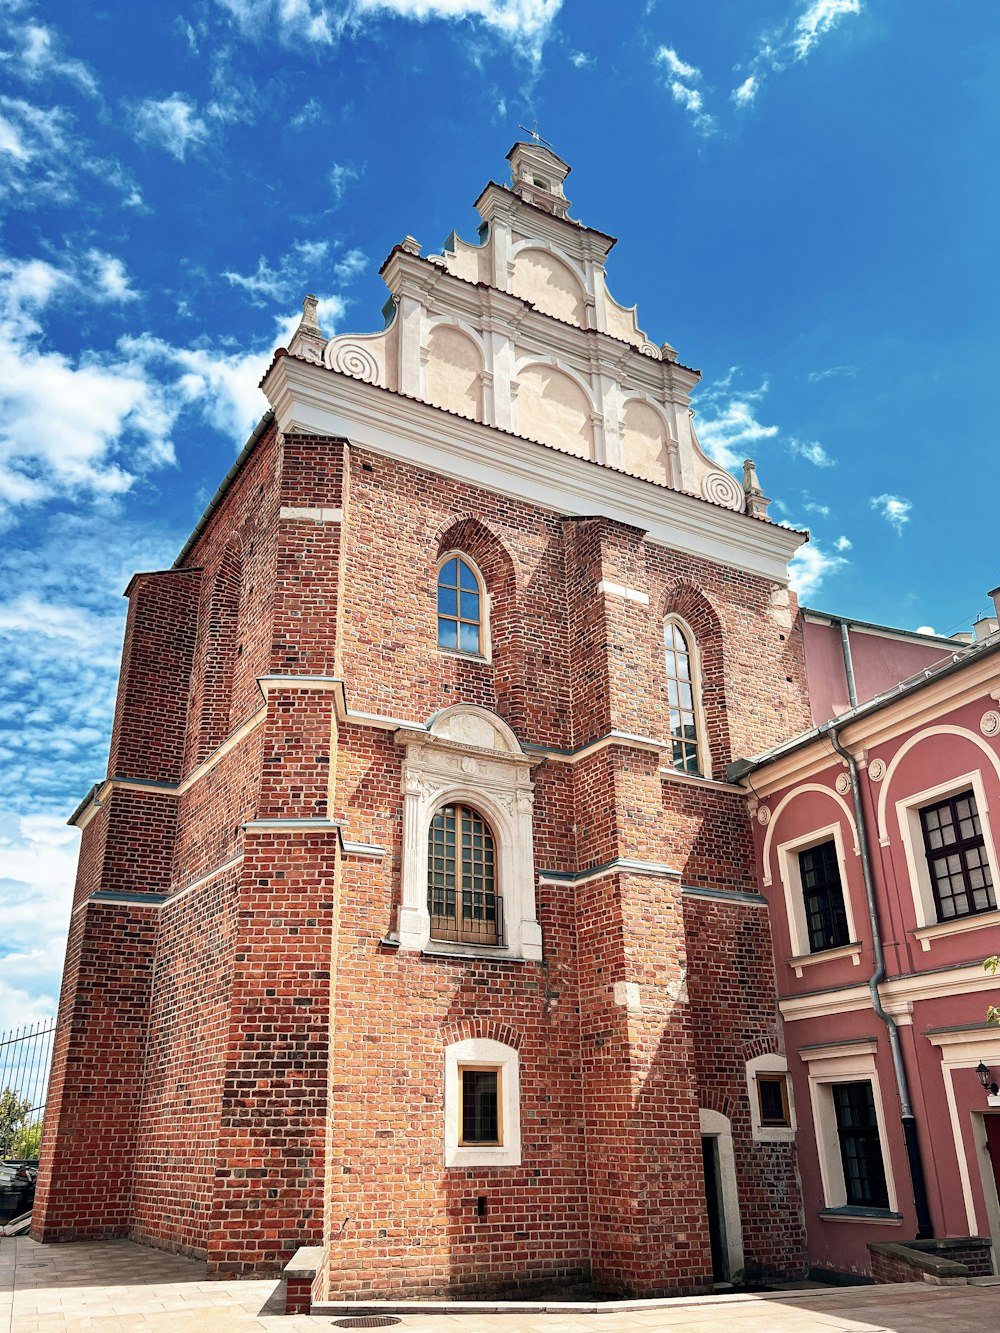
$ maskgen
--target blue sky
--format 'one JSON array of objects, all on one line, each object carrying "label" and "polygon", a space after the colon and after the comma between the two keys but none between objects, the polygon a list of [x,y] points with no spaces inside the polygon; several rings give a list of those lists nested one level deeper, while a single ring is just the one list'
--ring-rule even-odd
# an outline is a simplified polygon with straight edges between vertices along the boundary
[{"label": "blue sky", "polygon": [[811,528],[815,541],[797,561],[796,579],[808,604],[862,618],[953,633],[987,607],[986,590],[1000,582],[994,520],[998,314],[1000,7],[972,0],[707,0],[703,3],[573,0],[180,0],[177,5],[0,0],[0,652],[0,906],[0,1029],[50,1012],[55,1004],[78,837],[63,821],[105,765],[128,578],[133,569],[168,566],[265,405],[255,385],[308,290],[316,293],[327,332],[376,329],[385,292],[376,271],[393,244],[410,232],[433,254],[451,230],[474,236],[472,201],[489,178],[503,180],[517,122],[533,123],[575,169],[567,184],[575,216],[621,238],[609,264],[610,286],[656,342],[669,341],[706,376],[696,402],[702,442],[728,467],[752,453],[778,519]]}]

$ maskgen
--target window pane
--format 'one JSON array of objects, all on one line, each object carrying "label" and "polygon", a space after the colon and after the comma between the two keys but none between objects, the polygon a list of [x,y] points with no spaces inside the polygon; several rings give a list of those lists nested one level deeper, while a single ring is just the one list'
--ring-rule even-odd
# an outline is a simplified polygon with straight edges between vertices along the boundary
[{"label": "window pane", "polygon": [[945,921],[993,909],[996,903],[974,793],[966,791],[919,811],[938,921]]},{"label": "window pane", "polygon": [[438,617],[438,647],[457,650],[458,644],[458,626],[457,622]]},{"label": "window pane", "polygon": [[479,653],[479,626],[462,621],[459,627],[459,650],[468,653]]},{"label": "window pane", "polygon": [[461,596],[461,619],[478,623],[480,619],[480,601],[478,592],[471,593],[462,591]]},{"label": "window pane", "polygon": [[759,1077],[758,1082],[759,1104],[761,1123],[767,1125],[788,1125],[788,1119],[785,1107],[785,1081],[783,1077]]},{"label": "window pane", "polygon": [[474,574],[468,565],[464,561],[458,560],[459,574],[459,586],[464,590],[478,591],[478,582]]},{"label": "window pane", "polygon": [[832,1089],[848,1205],[861,1207],[888,1208],[888,1197],[871,1082],[863,1082],[834,1085]]},{"label": "window pane", "polygon": [[499,1075],[497,1070],[462,1069],[462,1143],[499,1144]]},{"label": "window pane", "polygon": [[800,882],[802,886],[810,952],[818,952],[850,943],[835,841],[831,840],[799,853]]},{"label": "window pane", "polygon": [[457,560],[453,557],[443,565],[439,577],[439,583],[447,584],[453,586],[457,586]]},{"label": "window pane", "polygon": [[439,584],[438,593],[438,612],[442,615],[453,617],[458,615],[458,598],[457,589]]}]

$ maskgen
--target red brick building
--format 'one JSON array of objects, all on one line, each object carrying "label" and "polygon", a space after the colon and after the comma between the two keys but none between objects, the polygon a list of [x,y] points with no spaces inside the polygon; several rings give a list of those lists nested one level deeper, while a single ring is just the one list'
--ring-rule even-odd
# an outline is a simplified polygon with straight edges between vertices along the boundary
[{"label": "red brick building", "polygon": [[810,726],[802,646],[786,565],[803,536],[772,524],[751,464],[742,487],[699,449],[688,401],[699,375],[648,338],[605,286],[612,238],[567,217],[566,165],[539,144],[512,149],[512,184],[483,190],[479,244],[454,238],[430,258],[408,236],[384,263],[388,318],[381,334],[323,338],[311,299],[289,350],[280,349],[262,383],[271,405],[171,570],[134,576],[108,773],[73,816],[84,831],[33,1234],[43,1240],[121,1235],[207,1257],[212,1273],[276,1272],[301,1245],[324,1247],[323,1292],[351,1296],[511,1290],[587,1281],[639,1295],[703,1289],[715,1279],[803,1273],[807,1261],[793,1142],[772,1113],[779,1086],[765,1075],[782,1054],[770,937],[743,790],[724,779],[733,756],[759,753]]}]

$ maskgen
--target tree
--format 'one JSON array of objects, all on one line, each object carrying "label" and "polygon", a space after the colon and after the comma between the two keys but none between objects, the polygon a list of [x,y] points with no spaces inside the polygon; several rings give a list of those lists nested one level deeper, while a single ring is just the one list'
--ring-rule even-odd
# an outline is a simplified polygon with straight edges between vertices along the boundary
[{"label": "tree", "polygon": [[25,1124],[26,1117],[31,1109],[31,1100],[21,1100],[10,1086],[6,1086],[0,1094],[0,1156],[6,1157],[14,1155],[14,1150],[20,1136],[28,1128]]},{"label": "tree", "polygon": [[[994,956],[984,961],[984,968],[990,973],[995,975],[1000,969],[1000,956]],[[989,1005],[987,1011],[987,1021],[994,1023],[1000,1024],[1000,1006]]]}]

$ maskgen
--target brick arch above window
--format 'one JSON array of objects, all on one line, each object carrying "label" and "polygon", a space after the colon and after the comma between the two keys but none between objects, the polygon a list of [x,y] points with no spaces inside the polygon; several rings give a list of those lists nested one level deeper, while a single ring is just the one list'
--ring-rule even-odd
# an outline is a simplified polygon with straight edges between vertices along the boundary
[{"label": "brick arch above window", "polygon": [[449,1045],[466,1040],[492,1040],[520,1051],[523,1041],[523,1035],[508,1025],[489,1019],[474,1018],[457,1020],[443,1025],[440,1029],[440,1036],[443,1045]]}]

